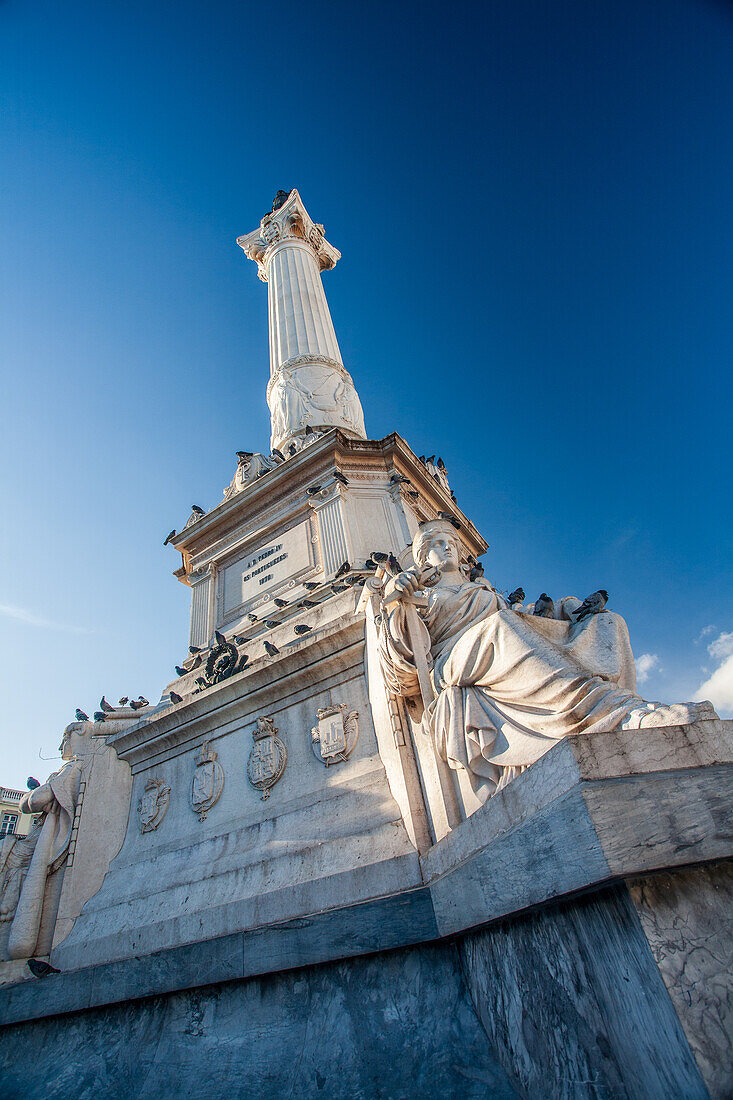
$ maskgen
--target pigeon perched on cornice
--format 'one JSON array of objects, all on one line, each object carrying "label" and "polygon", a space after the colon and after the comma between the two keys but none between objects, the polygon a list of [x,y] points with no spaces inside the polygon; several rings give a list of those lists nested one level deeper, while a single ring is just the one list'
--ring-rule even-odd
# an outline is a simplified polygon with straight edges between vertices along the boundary
[{"label": "pigeon perched on cornice", "polygon": [[406,484],[410,484],[410,479],[404,475],[396,471],[390,478],[390,482],[395,484],[402,483]]},{"label": "pigeon perched on cornice", "polygon": [[306,489],[306,495],[312,497],[319,494],[322,490],[322,488],[319,484],[315,486],[311,486]]},{"label": "pigeon perched on cornice", "polygon": [[575,613],[576,623],[591,615],[600,613],[604,610],[610,594],[605,590],[598,590],[587,597]]},{"label": "pigeon perched on cornice", "polygon": [[524,602],[525,597],[525,590],[520,586],[508,595],[507,600],[510,605]]},{"label": "pigeon perched on cornice", "polygon": [[307,633],[312,629],[309,625],[305,624],[300,624],[295,626],[294,631],[297,635],[303,635]]},{"label": "pigeon perched on cornice", "polygon": [[277,448],[273,448],[271,452],[271,456],[276,458],[281,461],[285,461],[285,457],[281,451]]},{"label": "pigeon perched on cornice", "polygon": [[298,605],[299,608],[307,609],[311,609],[318,606],[316,601],[312,601],[307,599],[303,599]]},{"label": "pigeon perched on cornice", "polygon": [[170,691],[169,696],[172,703],[177,704],[183,701],[183,697],[174,691]]},{"label": "pigeon perched on cornice", "polygon": [[281,622],[276,620],[265,620],[265,626],[269,629],[273,629],[281,625]]},{"label": "pigeon perched on cornice", "polygon": [[340,471],[336,470],[333,475],[334,479],[343,485],[348,486],[349,482],[347,478]]},{"label": "pigeon perched on cornice", "polygon": [[200,516],[206,515],[204,509],[199,506],[195,504],[191,506],[192,512]]},{"label": "pigeon perched on cornice", "polygon": [[115,708],[109,704],[104,696],[103,696],[100,702],[100,709],[105,712],[109,713],[114,712]]},{"label": "pigeon perched on cornice", "polygon": [[313,591],[321,586],[319,582],[307,581],[309,582],[304,582],[303,587],[309,591]]},{"label": "pigeon perched on cornice", "polygon": [[278,597],[275,597],[273,601],[278,608],[280,608],[288,606],[288,601]]},{"label": "pigeon perched on cornice", "polygon": [[60,973],[59,969],[54,967],[46,961],[34,959],[28,959],[27,966],[35,977],[42,978],[55,973]]},{"label": "pigeon perched on cornice", "polygon": [[163,543],[163,547],[169,544],[176,535],[177,533],[174,528],[166,537]]},{"label": "pigeon perched on cornice", "polygon": [[279,653],[279,649],[273,644],[266,640],[263,643],[267,653],[271,656],[277,655]]},{"label": "pigeon perched on cornice", "polygon": [[75,711],[75,716],[77,721],[89,721],[89,716],[84,711],[77,707]]},{"label": "pigeon perched on cornice", "polygon": [[460,522],[456,517],[451,514],[444,511],[438,511],[438,518],[445,521],[449,522],[456,530],[460,530],[462,526]]},{"label": "pigeon perched on cornice", "polygon": [[101,711],[95,711],[93,715],[94,722],[104,722],[107,716],[105,712]]},{"label": "pigeon perched on cornice", "polygon": [[351,568],[348,561],[344,561],[338,569],[335,574],[334,580],[339,578],[349,572]]},{"label": "pigeon perched on cornice", "polygon": [[[118,704],[121,706],[125,706],[128,702],[128,697],[123,697],[118,700]],[[184,672],[179,672],[179,676],[185,674],[185,670]]]},{"label": "pigeon perched on cornice", "polygon": [[189,646],[189,654],[193,655],[198,653],[201,652],[201,651],[200,647],[194,646]]},{"label": "pigeon perched on cornice", "polygon": [[252,623],[254,623],[258,621],[258,616],[251,612],[247,614],[247,619]]},{"label": "pigeon perched on cornice", "polygon": [[182,677],[186,675],[188,670],[180,666],[176,665],[175,670],[178,676]]},{"label": "pigeon perched on cornice", "polygon": [[215,639],[218,645],[222,646],[227,644],[227,639],[222,633],[215,629],[214,636],[215,634]]},{"label": "pigeon perched on cornice", "polygon": [[542,593],[535,603],[533,613],[535,616],[549,618],[553,618],[555,611],[554,602],[548,594]]}]

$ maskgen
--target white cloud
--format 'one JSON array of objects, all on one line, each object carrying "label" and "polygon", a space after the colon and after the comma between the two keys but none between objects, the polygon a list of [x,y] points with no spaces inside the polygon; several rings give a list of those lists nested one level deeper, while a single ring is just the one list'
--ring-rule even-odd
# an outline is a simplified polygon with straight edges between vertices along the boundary
[{"label": "white cloud", "polygon": [[19,621],[31,626],[74,633],[82,633],[87,634],[91,632],[85,628],[70,624],[58,623],[36,615],[26,609],[8,605],[0,604],[0,614]]},{"label": "white cloud", "polygon": [[707,648],[711,657],[720,662],[719,667],[700,685],[695,694],[697,699],[709,699],[716,708],[722,717],[733,717],[733,633],[722,632]]},{"label": "white cloud", "polygon": [[659,658],[657,654],[651,654],[647,653],[639,656],[635,660],[637,675],[637,680],[639,684],[643,684],[648,680],[651,670],[659,666]]},{"label": "white cloud", "polygon": [[707,647],[710,656],[717,660],[722,660],[733,655],[733,632],[723,632]]},{"label": "white cloud", "polygon": [[716,628],[714,624],[710,624],[703,628],[698,636],[694,641],[695,646],[696,645],[700,644],[705,637],[710,634],[714,632]]}]

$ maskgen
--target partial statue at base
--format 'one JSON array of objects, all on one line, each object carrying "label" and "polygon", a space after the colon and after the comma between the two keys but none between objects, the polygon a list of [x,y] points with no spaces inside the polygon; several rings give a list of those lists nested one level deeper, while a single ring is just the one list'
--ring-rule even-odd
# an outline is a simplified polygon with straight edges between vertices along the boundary
[{"label": "partial statue at base", "polygon": [[460,567],[460,546],[453,526],[439,519],[422,524],[412,543],[415,566],[391,578],[384,589],[380,652],[387,684],[394,693],[407,696],[422,695],[425,706],[424,722],[432,734],[437,752],[453,769],[466,768],[474,785],[487,785],[492,794],[566,735],[689,723],[718,717],[709,702],[667,705],[646,701],[637,694],[635,668],[626,623],[619,615],[607,611],[577,616],[582,601],[569,597],[556,603],[552,618],[516,610],[482,578],[468,580]]}]

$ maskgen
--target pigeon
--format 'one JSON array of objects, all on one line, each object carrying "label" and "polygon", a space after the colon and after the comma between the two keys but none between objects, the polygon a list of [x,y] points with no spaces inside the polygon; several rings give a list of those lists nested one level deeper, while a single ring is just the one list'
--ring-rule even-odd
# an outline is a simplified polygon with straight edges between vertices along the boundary
[{"label": "pigeon", "polygon": [[381,552],[372,552],[370,556],[376,563],[381,564],[385,564],[389,556],[387,553]]},{"label": "pigeon", "polygon": [[282,608],[288,606],[288,601],[281,598],[276,597],[273,601],[278,608]]},{"label": "pigeon", "polygon": [[242,654],[240,658],[239,662],[237,666],[237,671],[241,671],[247,664],[249,660],[249,654]]},{"label": "pigeon", "polygon": [[248,613],[247,618],[251,623],[256,623],[258,620],[258,616],[257,616],[253,613],[249,612],[251,613]]},{"label": "pigeon", "polygon": [[279,649],[269,641],[265,640],[263,643],[267,653],[270,656],[274,656],[279,653]]},{"label": "pigeon", "polygon": [[294,630],[297,635],[303,635],[307,633],[311,630],[310,626],[306,624],[300,624],[295,626]]},{"label": "pigeon", "polygon": [[409,489],[405,491],[411,499],[416,500],[419,498],[419,494],[417,490]]},{"label": "pigeon", "polygon": [[182,696],[172,690],[169,694],[170,699],[173,704],[177,704],[183,701]]},{"label": "pigeon", "polygon": [[446,521],[452,524],[456,530],[461,530],[461,523],[451,514],[444,511],[438,511],[438,518],[442,520]]},{"label": "pigeon", "polygon": [[181,666],[175,665],[175,671],[179,677],[185,676],[187,674],[187,670]]},{"label": "pigeon", "polygon": [[420,455],[422,456],[419,456],[419,461],[424,464],[426,460],[424,455]]},{"label": "pigeon", "polygon": [[269,629],[273,629],[281,625],[281,622],[276,620],[265,620],[265,626]]},{"label": "pigeon", "polygon": [[317,582],[308,581],[304,583],[303,587],[309,591],[313,591],[317,589],[322,586]]},{"label": "pigeon", "polygon": [[303,599],[298,605],[299,608],[310,609],[316,607],[318,603],[307,599]]},{"label": "pigeon", "polygon": [[390,553],[385,564],[387,569],[393,576],[397,575],[403,571],[400,563],[394,554]]},{"label": "pigeon", "polygon": [[593,593],[586,598],[575,613],[576,623],[591,615],[601,613],[604,609],[608,600],[608,592],[602,589]]},{"label": "pigeon", "polygon": [[201,507],[194,504],[190,507],[192,507],[192,512],[202,517],[205,513]]},{"label": "pigeon", "polygon": [[297,452],[297,446],[295,443],[291,443],[288,449],[288,453],[290,456],[294,456]]},{"label": "pigeon", "polygon": [[451,490],[450,496],[453,502],[457,504],[457,498],[456,494],[452,491]]},{"label": "pigeon", "polygon": [[218,645],[222,646],[227,644],[227,639],[222,633],[215,629],[214,635],[215,633],[215,639]]},{"label": "pigeon", "polygon": [[524,602],[525,597],[525,590],[520,586],[508,595],[507,599],[510,605]]},{"label": "pigeon", "polygon": [[104,722],[106,718],[106,713],[103,711],[94,711],[93,717],[95,722]]},{"label": "pigeon", "polygon": [[254,452],[238,451],[236,453],[236,458],[242,462],[248,459],[253,457]]},{"label": "pigeon", "polygon": [[271,452],[271,456],[283,461],[285,460],[285,457],[281,451],[277,448],[273,448]]},{"label": "pigeon", "polygon": [[39,781],[33,777],[28,777],[26,784],[28,790],[31,791],[37,788],[41,785]]},{"label": "pigeon", "polygon": [[484,575],[484,566],[480,563],[476,563],[471,569],[469,573],[469,581],[475,581],[483,577]]},{"label": "pigeon", "polygon": [[438,457],[436,465],[437,465],[438,469],[445,471],[446,467],[444,462],[441,457]]},{"label": "pigeon", "polygon": [[195,683],[198,684],[200,688],[207,686],[207,682],[205,678],[203,677],[200,677],[196,678]]},{"label": "pigeon", "polygon": [[312,486],[306,489],[306,494],[311,497],[316,495],[321,492],[322,487],[319,485],[315,485],[317,486]]},{"label": "pigeon", "polygon": [[89,717],[86,713],[79,708],[76,708],[75,712],[75,716],[78,721],[88,721]]},{"label": "pigeon", "polygon": [[554,618],[554,602],[550,596],[543,592],[535,603],[533,613],[536,616],[548,618]]},{"label": "pigeon", "polygon": [[189,646],[189,654],[193,655],[194,654],[200,653],[201,651],[200,647],[194,646]]},{"label": "pigeon", "polygon": [[364,568],[367,570],[372,571],[377,568],[377,564],[372,558],[368,558],[365,563]]},{"label": "pigeon", "polygon": [[343,584],[331,584],[331,591],[336,594],[347,591],[347,586]]},{"label": "pigeon", "polygon": [[308,436],[313,434],[313,429],[310,425],[306,425],[305,430],[305,435]]},{"label": "pigeon", "polygon": [[390,478],[390,482],[394,484],[398,484],[402,483],[406,484],[410,484],[409,478],[404,475],[400,473],[394,473]]},{"label": "pigeon", "polygon": [[54,973],[60,973],[59,969],[54,967],[49,963],[45,961],[32,958],[28,960],[27,965],[35,977],[42,978]]},{"label": "pigeon", "polygon": [[344,584],[352,587],[358,584],[361,579],[358,574],[351,574],[353,575],[344,578]]},{"label": "pigeon", "polygon": [[138,700],[131,700],[130,703],[131,708],[136,711],[143,708],[145,704]]},{"label": "pigeon", "polygon": [[174,528],[166,537],[164,541],[163,546],[169,545],[168,544],[176,536],[177,532]]},{"label": "pigeon", "polygon": [[335,574],[335,580],[342,576],[349,572],[351,568],[348,561],[344,561],[338,569]]},{"label": "pigeon", "polygon": [[140,704],[144,706],[145,706],[149,705],[149,701],[143,696],[142,695],[138,697],[138,702],[142,703]]},{"label": "pigeon", "polygon": [[199,652],[196,656],[189,670],[187,671],[192,671],[198,668],[203,662],[203,657]]},{"label": "pigeon", "polygon": [[105,697],[103,696],[100,702],[100,709],[105,712],[109,713],[114,711],[115,708],[113,707],[107,702]]},{"label": "pigeon", "polygon": [[245,640],[244,636],[238,635],[233,635],[233,640],[236,645],[240,645],[244,643]]},{"label": "pigeon", "polygon": [[[121,706],[125,706],[128,702],[128,697],[123,697],[118,700],[118,704]],[[179,671],[179,675],[185,675],[185,670]],[[177,670],[178,672],[178,667]]]},{"label": "pigeon", "polygon": [[436,456],[434,454],[425,459],[426,464],[434,464],[435,462],[435,458]]},{"label": "pigeon", "polygon": [[333,473],[334,480],[335,480],[344,485],[347,486],[349,483],[348,479],[338,470]]}]

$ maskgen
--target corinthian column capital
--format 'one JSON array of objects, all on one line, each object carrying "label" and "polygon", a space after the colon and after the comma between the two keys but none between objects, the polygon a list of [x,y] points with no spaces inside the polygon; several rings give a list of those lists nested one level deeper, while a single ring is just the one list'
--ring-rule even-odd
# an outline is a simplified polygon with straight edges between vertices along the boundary
[{"label": "corinthian column capital", "polygon": [[237,243],[249,258],[257,264],[259,279],[268,282],[270,260],[281,248],[291,246],[307,248],[314,255],[320,271],[329,270],[335,266],[341,255],[325,238],[323,225],[314,222],[307,212],[297,189],[293,189],[289,193],[279,192],[273,204],[273,210],[262,218],[258,229],[237,239]]}]

